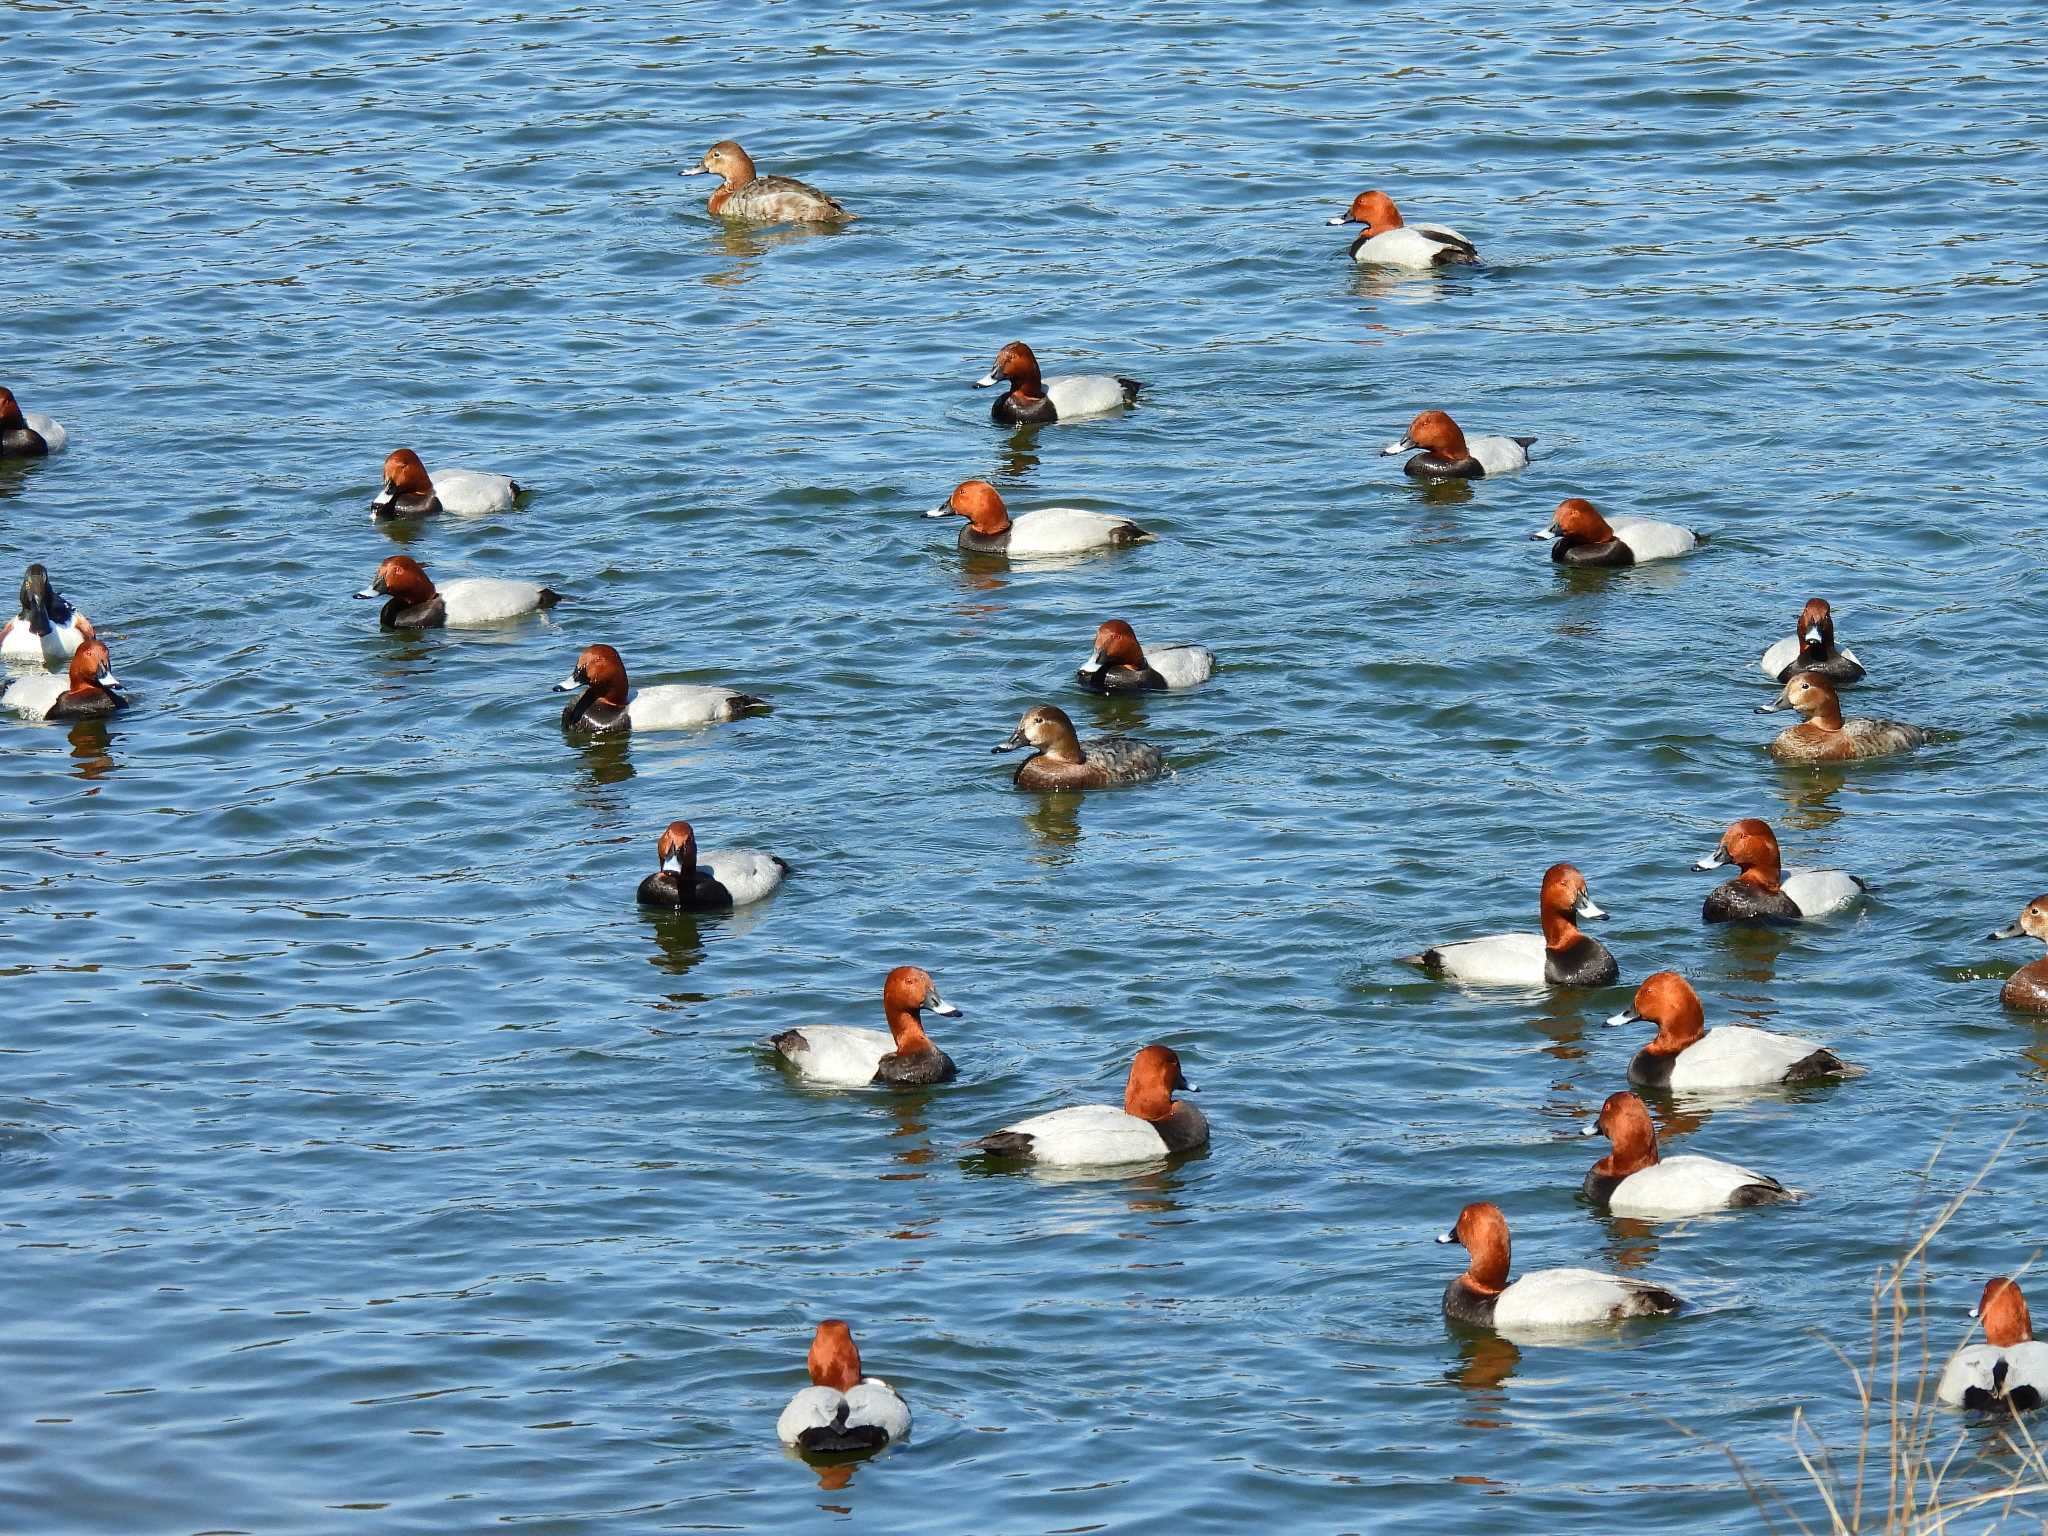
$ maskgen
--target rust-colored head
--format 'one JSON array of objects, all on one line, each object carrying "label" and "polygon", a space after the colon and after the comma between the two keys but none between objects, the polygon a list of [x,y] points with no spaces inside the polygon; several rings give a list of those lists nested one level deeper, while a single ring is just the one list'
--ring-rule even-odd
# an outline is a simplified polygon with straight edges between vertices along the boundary
[{"label": "rust-colored head", "polygon": [[1584,1135],[1605,1134],[1611,1142],[1610,1154],[1595,1164],[1594,1171],[1605,1176],[1623,1178],[1660,1161],[1655,1129],[1643,1102],[1634,1092],[1620,1091],[1607,1097],[1596,1120],[1584,1128]]},{"label": "rust-colored head", "polygon": [[109,652],[105,644],[94,637],[83,642],[70,658],[67,675],[68,688],[73,693],[117,693],[122,686],[119,679],[111,673]]},{"label": "rust-colored head", "polygon": [[2032,936],[2048,943],[2048,893],[2037,897],[2027,905],[2013,923],[1988,935],[1989,939],[1998,940]]},{"label": "rust-colored head", "polygon": [[1539,897],[1539,914],[1547,948],[1555,950],[1568,946],[1581,937],[1576,920],[1605,918],[1608,914],[1591,901],[1584,875],[1570,863],[1560,863],[1549,868],[1543,877]]},{"label": "rust-colored head", "polygon": [[1654,1054],[1673,1055],[1700,1039],[1705,1032],[1703,1007],[1697,993],[1678,972],[1666,970],[1650,975],[1638,987],[1631,1006],[1608,1019],[1609,1025],[1641,1021],[1658,1024],[1658,1032],[1646,1048]]},{"label": "rust-colored head", "polygon": [[1605,543],[1616,537],[1611,527],[1590,501],[1579,496],[1562,500],[1554,512],[1550,527],[1543,536],[1556,535],[1587,543]]},{"label": "rust-colored head", "polygon": [[628,702],[629,680],[622,659],[617,651],[609,645],[598,644],[586,647],[580,654],[575,668],[561,687],[562,691],[571,691],[573,687],[596,688],[599,702],[622,709]]},{"label": "rust-colored head", "polygon": [[724,187],[744,185],[756,178],[755,166],[747,152],[734,140],[722,140],[710,147],[703,155],[698,165],[681,173],[685,175],[708,174],[719,176]]},{"label": "rust-colored head", "polygon": [[992,386],[1000,381],[1007,381],[1012,392],[1021,397],[1037,398],[1043,396],[1044,388],[1037,359],[1029,346],[1021,342],[1012,342],[1000,348],[989,374],[980,381],[978,387]]},{"label": "rust-colored head", "polygon": [[963,516],[977,533],[989,536],[1001,534],[1011,526],[1004,502],[994,486],[985,480],[971,479],[959,484],[945,502],[927,514],[932,517]]},{"label": "rust-colored head", "polygon": [[1808,599],[1802,609],[1797,631],[1802,651],[1809,649],[1827,650],[1833,647],[1834,635],[1830,604],[1824,599],[1817,597]]},{"label": "rust-colored head", "polygon": [[1175,1089],[1194,1091],[1185,1079],[1178,1054],[1165,1044],[1148,1044],[1135,1055],[1128,1077],[1124,1099],[1125,1112],[1135,1117],[1151,1121],[1165,1120],[1175,1107],[1172,1095]]},{"label": "rust-colored head", "polygon": [[1381,191],[1369,190],[1357,195],[1344,215],[1327,221],[1332,225],[1359,223],[1366,225],[1365,237],[1370,238],[1390,230],[1403,227],[1403,220],[1391,198]]},{"label": "rust-colored head", "polygon": [[849,1391],[863,1379],[860,1357],[847,1323],[838,1319],[826,1319],[818,1325],[807,1356],[808,1374],[813,1385],[827,1387],[843,1392]]},{"label": "rust-colored head", "polygon": [[386,595],[411,605],[430,602],[436,594],[435,586],[417,561],[408,556],[395,555],[387,557],[380,562],[375,580],[364,595]]},{"label": "rust-colored head", "polygon": [[1010,737],[991,750],[997,754],[1028,745],[1036,748],[1049,759],[1056,762],[1079,762],[1083,760],[1078,737],[1070,717],[1060,708],[1050,705],[1038,705],[1026,712]]},{"label": "rust-colored head", "polygon": [[1093,652],[1085,670],[1099,670],[1109,667],[1143,668],[1146,664],[1143,651],[1130,624],[1122,620],[1111,620],[1100,624],[1095,636]]},{"label": "rust-colored head", "polygon": [[1972,1315],[1981,1319],[1987,1343],[2003,1349],[2032,1339],[2029,1311],[2021,1290],[2015,1281],[2005,1277],[1995,1277],[1986,1283],[1977,1307],[1973,1309]]},{"label": "rust-colored head", "polygon": [[0,427],[14,427],[25,426],[25,419],[16,398],[8,388],[0,385]]},{"label": "rust-colored head", "polygon": [[1403,439],[1403,446],[1423,449],[1449,461],[1463,460],[1471,456],[1463,431],[1448,414],[1440,410],[1426,410],[1414,417]]},{"label": "rust-colored head", "polygon": [[923,1028],[920,1012],[926,1009],[944,1017],[961,1017],[961,1011],[942,997],[928,973],[919,967],[905,965],[894,968],[885,979],[883,1000],[888,1026],[897,1050],[903,1052],[933,1048]]},{"label": "rust-colored head", "polygon": [[1781,879],[1781,850],[1772,828],[1759,818],[1745,818],[1729,825],[1717,846],[1718,857],[1711,860],[1708,868],[1727,860],[1735,863],[1741,871],[1739,879],[1767,890],[1778,890]]},{"label": "rust-colored head", "polygon": [[1758,712],[1765,713],[1789,706],[1803,716],[1808,723],[1830,731],[1841,730],[1843,723],[1838,694],[1832,682],[1816,674],[1801,672],[1793,675],[1770,704],[1759,707]]},{"label": "rust-colored head", "polygon": [[1507,1221],[1498,1206],[1490,1202],[1473,1202],[1462,1209],[1453,1227],[1436,1239],[1440,1243],[1459,1243],[1468,1250],[1469,1262],[1464,1278],[1469,1287],[1484,1294],[1497,1294],[1506,1287],[1510,1264],[1511,1245]]},{"label": "rust-colored head", "polygon": [[693,827],[686,821],[678,820],[670,823],[657,839],[658,869],[682,875],[694,873],[697,857],[697,850]]},{"label": "rust-colored head", "polygon": [[402,448],[390,453],[384,462],[383,473],[386,494],[407,495],[433,495],[432,480],[419,457],[413,450]]}]

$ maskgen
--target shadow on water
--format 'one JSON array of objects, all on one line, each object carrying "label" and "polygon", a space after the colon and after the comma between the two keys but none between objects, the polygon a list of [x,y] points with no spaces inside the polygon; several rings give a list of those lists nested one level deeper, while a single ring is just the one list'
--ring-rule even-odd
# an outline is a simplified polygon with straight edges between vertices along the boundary
[{"label": "shadow on water", "polygon": [[1082,834],[1078,813],[1086,795],[1076,792],[1038,793],[1022,818],[1040,845],[1039,862],[1051,866],[1061,866],[1072,862],[1072,851]]},{"label": "shadow on water", "polygon": [[1844,816],[1843,809],[1831,803],[1846,781],[1849,774],[1845,765],[1832,763],[1800,764],[1776,763],[1779,794],[1786,808],[1781,824],[1809,831],[1824,829]]},{"label": "shadow on water", "polygon": [[1733,979],[1763,985],[1774,982],[1778,958],[1792,942],[1793,932],[1789,927],[1771,924],[1745,923],[1720,923],[1707,926],[1712,942],[1721,952]]},{"label": "shadow on water", "polygon": [[929,1139],[929,1120],[927,1112],[933,1096],[931,1088],[895,1088],[889,1092],[888,1109],[898,1124],[888,1134],[891,1158],[904,1166],[904,1170],[889,1170],[879,1175],[884,1181],[926,1177],[925,1169],[937,1159],[937,1153]]},{"label": "shadow on water", "polygon": [[1595,994],[1575,989],[1551,988],[1544,992],[1535,1010],[1528,1019],[1530,1026],[1546,1036],[1551,1043],[1544,1048],[1545,1054],[1564,1061],[1583,1060],[1588,1053],[1581,1043],[1589,1017],[1599,1013],[1592,1002]]},{"label": "shadow on water", "polygon": [[608,814],[618,809],[615,798],[601,791],[631,779],[635,773],[630,750],[630,732],[579,739],[579,734],[565,731],[565,738],[580,748],[581,760],[578,789],[580,795],[593,810]]},{"label": "shadow on water", "polygon": [[104,718],[74,722],[68,733],[73,775],[88,782],[104,778],[115,772],[119,765],[111,753],[109,724]]},{"label": "shadow on water", "polygon": [[1467,1428],[1498,1429],[1510,1427],[1505,1415],[1485,1412],[1487,1408],[1504,1409],[1507,1401],[1502,1389],[1520,1363],[1521,1354],[1516,1345],[1492,1331],[1473,1328],[1446,1318],[1446,1330],[1457,1347],[1457,1358],[1445,1372],[1448,1383],[1481,1396],[1474,1406],[1474,1415],[1462,1421]]},{"label": "shadow on water", "polygon": [[[845,226],[812,224],[760,226],[715,219],[710,243],[732,263],[704,276],[702,281],[712,287],[735,287],[743,285],[757,276],[759,259],[779,248],[849,233]],[[692,220],[710,216],[700,213],[681,216]]]},{"label": "shadow on water", "polygon": [[1036,445],[1040,428],[1033,426],[1020,426],[1015,429],[1003,443],[998,467],[994,474],[1008,480],[1019,481],[1027,480],[1040,464],[1040,458]]},{"label": "shadow on water", "polygon": [[704,958],[704,950],[698,914],[681,911],[664,911],[643,906],[639,909],[654,941],[656,951],[648,959],[652,966],[674,976],[684,976]]}]

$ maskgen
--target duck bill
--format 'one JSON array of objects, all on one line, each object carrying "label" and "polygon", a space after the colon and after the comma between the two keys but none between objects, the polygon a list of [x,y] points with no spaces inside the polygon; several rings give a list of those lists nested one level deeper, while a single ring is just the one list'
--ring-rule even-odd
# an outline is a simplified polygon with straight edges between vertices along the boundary
[{"label": "duck bill", "polygon": [[1003,382],[1003,377],[992,369],[987,375],[973,382],[972,388],[978,389],[996,386]]},{"label": "duck bill", "polygon": [[551,691],[561,693],[576,692],[585,686],[574,674],[553,686]]},{"label": "duck bill", "polygon": [[923,515],[929,518],[940,518],[955,515],[952,507],[949,501],[938,506],[927,510]]},{"label": "duck bill", "polygon": [[1455,1244],[1458,1240],[1455,1226],[1454,1228],[1438,1235],[1434,1239],[1436,1244]]},{"label": "duck bill", "polygon": [[1986,941],[1994,941],[2015,939],[2023,936],[2023,931],[2020,922],[2016,921],[2003,928],[1993,931],[1986,936]]},{"label": "duck bill", "polygon": [[1361,222],[1352,218],[1347,214],[1330,217],[1326,221],[1326,225],[1332,227],[1342,226],[1354,222]]},{"label": "duck bill", "polygon": [[1005,753],[1023,747],[1028,744],[1021,725],[1011,736],[991,749],[992,755]]},{"label": "duck bill", "polygon": [[1789,683],[1768,703],[1757,707],[1755,712],[1761,714],[1773,712],[1790,707]]},{"label": "duck bill", "polygon": [[374,600],[385,595],[374,586],[357,591],[353,594],[354,598]]},{"label": "duck bill", "polygon": [[1698,871],[1709,871],[1723,867],[1729,862],[1725,847],[1718,846],[1708,855],[1695,862],[1692,868]]},{"label": "duck bill", "polygon": [[1593,903],[1589,895],[1582,892],[1573,905],[1572,913],[1575,918],[1581,919],[1604,920],[1610,916],[1607,912]]},{"label": "duck bill", "polygon": [[959,1018],[964,1017],[963,1011],[943,998],[935,988],[928,993],[924,1009],[941,1016],[951,1018]]},{"label": "duck bill", "polygon": [[1592,1137],[1599,1134],[1599,1124],[1597,1119],[1584,1125],[1577,1133],[1580,1138]]},{"label": "duck bill", "polygon": [[1610,1027],[1645,1022],[1644,1018],[1631,1006],[1609,1016],[1604,1020],[1604,1024]]},{"label": "duck bill", "polygon": [[1414,450],[1417,446],[1409,435],[1404,434],[1400,439],[1389,444],[1381,450],[1381,456],[1391,456]]},{"label": "duck bill", "polygon": [[1528,536],[1531,541],[1549,541],[1559,536],[1559,530],[1552,524],[1533,532]]}]

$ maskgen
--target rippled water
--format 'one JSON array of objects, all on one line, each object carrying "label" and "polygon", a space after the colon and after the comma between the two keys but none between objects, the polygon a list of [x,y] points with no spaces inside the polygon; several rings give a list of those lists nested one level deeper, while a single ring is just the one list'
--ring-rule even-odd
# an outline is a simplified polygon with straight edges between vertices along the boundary
[{"label": "rippled water", "polygon": [[[1856,1422],[1834,1341],[1858,1349],[1872,1271],[2017,1121],[2021,1139],[1931,1252],[1936,1347],[1960,1336],[1980,1282],[2035,1250],[2048,1037],[1995,1000],[2020,947],[1979,944],[2040,888],[2043,215],[2040,15],[2028,7],[1617,10],[1562,0],[1533,10],[1159,7],[1141,20],[1053,10],[411,5],[388,23],[351,6],[6,6],[0,380],[75,433],[64,457],[0,470],[0,571],[40,557],[98,622],[139,704],[109,727],[0,726],[0,957],[9,1021],[0,1102],[5,1526],[33,1532],[795,1528],[835,1514],[871,1530],[1739,1528],[1754,1517],[1717,1441],[1813,1514],[1787,1440],[1795,1405],[1840,1441]],[[1815,1192],[1803,1207],[1654,1227],[1597,1218],[1575,1199],[1592,1144],[1559,1141],[1620,1082],[1638,1033],[1597,1027],[1627,994],[1462,994],[1392,963],[1423,942],[1533,923],[1536,877],[1559,858],[1586,869],[1627,981],[1676,965],[1710,1012],[1822,1036],[1870,1075],[1817,1093],[1662,1112],[1667,1146],[1735,1157]],[[1684,1290],[1694,1315],[1596,1345],[1521,1350],[1446,1332],[1438,1297],[1461,1260],[1429,1240],[1479,1197],[1508,1210],[1518,1266],[1620,1264]],[[1155,1037],[1179,1047],[1217,1133],[1207,1156],[1121,1178],[984,1176],[960,1144],[1026,1112],[1117,1093],[1131,1051]],[[1951,733],[1912,760],[1821,772],[1772,765],[1756,654],[1819,591],[1874,675],[1854,704]],[[968,1015],[939,1033],[963,1077],[926,1094],[809,1093],[754,1049],[802,1022],[878,1023],[882,973],[922,962]],[[909,1446],[822,1482],[771,1434],[823,1314],[843,1315],[918,1416]],[[1877,886],[1861,914],[1791,935],[1704,932],[1693,860],[1742,814]],[[573,746],[546,688],[602,639],[645,681],[724,680],[770,695],[774,714],[706,732]],[[964,561],[920,510],[977,474],[1011,498],[1136,513],[1160,542],[1058,569]],[[1083,802],[1019,796],[988,749],[1038,699],[1165,746],[1172,780]],[[382,635],[352,593],[400,546],[441,574],[525,574],[572,594],[554,618],[481,634]],[[783,892],[738,918],[656,921],[631,901],[673,816],[797,866]],[[1009,437],[964,386],[1020,335],[1046,358],[1145,378],[1131,415]],[[728,134],[860,211],[844,233],[724,231],[675,171]],[[1561,574],[1526,537],[1568,493],[1708,531],[1699,556],[1642,572]],[[534,487],[510,515],[382,532],[365,516],[383,453],[400,443]],[[1324,219],[1369,185],[1479,241],[1489,265],[1443,278],[1358,273]],[[1375,453],[1424,405],[1541,440],[1521,477],[1426,492]],[[1070,685],[1095,623],[1214,646],[1224,671],[1191,696],[1103,703]]]}]

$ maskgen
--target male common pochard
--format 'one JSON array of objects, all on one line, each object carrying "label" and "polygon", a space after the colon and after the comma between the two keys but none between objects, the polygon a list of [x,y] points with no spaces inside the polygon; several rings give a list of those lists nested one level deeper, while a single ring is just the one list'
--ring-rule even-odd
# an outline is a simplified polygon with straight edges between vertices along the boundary
[{"label": "male common pochard", "polygon": [[1102,1104],[1072,1107],[1029,1118],[969,1144],[997,1158],[1027,1159],[1052,1166],[1099,1166],[1150,1161],[1199,1147],[1208,1142],[1208,1124],[1199,1109],[1171,1097],[1175,1089],[1194,1091],[1186,1081],[1176,1052],[1162,1044],[1149,1044],[1138,1052],[1129,1071],[1122,1108]]},{"label": "male common pochard", "polygon": [[2048,1389],[2048,1344],[2033,1340],[2029,1311],[2018,1283],[2002,1276],[1989,1280],[1970,1315],[1981,1320],[1986,1341],[1961,1348],[1948,1362],[1937,1385],[1937,1400],[1945,1405],[1978,1410],[2029,1411],[2040,1406]]},{"label": "male common pochard", "polygon": [[[2006,980],[2001,992],[2001,1002],[2010,1009],[2048,1014],[2048,955],[2027,964]],[[2048,895],[2042,895],[2030,902],[2013,923],[1988,935],[1987,940],[2004,940],[2029,936],[2048,942]]]},{"label": "male common pochard", "polygon": [[697,166],[677,173],[682,176],[716,175],[722,183],[708,198],[707,209],[713,216],[756,224],[848,222],[857,217],[832,198],[800,180],[778,175],[760,176],[750,156],[737,142],[725,139],[708,148]]},{"label": "male common pochard", "polygon": [[887,1031],[845,1026],[808,1026],[774,1035],[768,1043],[807,1079],[830,1086],[855,1087],[873,1084],[924,1085],[951,1080],[956,1065],[926,1034],[921,1015],[924,1010],[949,1018],[961,1018],[961,1010],[943,999],[928,973],[915,966],[898,966],[889,973],[882,992]]},{"label": "male common pochard", "polygon": [[749,712],[769,707],[764,699],[723,687],[673,684],[645,688],[628,698],[629,678],[619,653],[610,645],[590,645],[581,652],[573,672],[553,689],[558,692],[578,692],[580,696],[564,709],[561,719],[564,728],[606,733],[686,728],[736,719]]},{"label": "male common pochard", "polygon": [[1608,1096],[1597,1118],[1582,1129],[1582,1136],[1605,1134],[1610,1140],[1611,1152],[1593,1165],[1582,1183],[1582,1192],[1593,1203],[1618,1216],[1675,1219],[1717,1210],[1795,1201],[1801,1196],[1770,1176],[1717,1159],[1689,1153],[1661,1159],[1655,1130],[1643,1101],[1633,1092],[1621,1091]]},{"label": "male common pochard", "polygon": [[1080,686],[1100,693],[1185,689],[1204,683],[1214,674],[1214,653],[1204,646],[1188,644],[1149,648],[1141,646],[1129,622],[1112,619],[1098,626],[1090,656],[1076,674]]},{"label": "male common pochard", "polygon": [[1854,1075],[1861,1071],[1813,1041],[1741,1025],[1725,1025],[1706,1031],[1702,1003],[1691,985],[1675,971],[1660,971],[1642,981],[1631,1005],[1605,1020],[1609,1026],[1648,1021],[1657,1025],[1657,1034],[1633,1058],[1626,1073],[1631,1082],[1646,1087],[1684,1091],[1744,1088]]},{"label": "male common pochard", "polygon": [[1134,378],[1106,375],[1073,375],[1042,379],[1035,354],[1027,344],[1014,341],[1001,348],[989,373],[974,383],[973,388],[1004,387],[990,409],[993,421],[1005,425],[1037,425],[1109,413],[1135,404],[1143,384]]},{"label": "male common pochard", "polygon": [[62,451],[68,442],[68,431],[45,413],[24,411],[9,388],[0,387],[0,458],[16,458],[41,457]]},{"label": "male common pochard", "polygon": [[373,520],[421,517],[440,511],[463,516],[478,516],[501,512],[511,507],[524,488],[507,475],[463,469],[445,469],[430,475],[415,451],[402,448],[389,453],[383,465],[383,488],[371,504]]},{"label": "male common pochard", "polygon": [[0,627],[0,657],[48,666],[69,658],[94,632],[91,622],[55,589],[40,562],[27,566],[19,591],[19,613]]},{"label": "male common pochard", "polygon": [[1805,717],[1802,723],[1782,731],[1769,745],[1770,756],[1785,761],[1807,762],[1857,760],[1907,752],[1927,743],[1931,734],[1918,726],[1878,718],[1843,718],[1835,685],[1823,677],[1808,673],[1795,673],[1771,702],[1756,709],[1759,714],[1790,707]]},{"label": "male common pochard", "polygon": [[884,1379],[864,1376],[859,1353],[845,1321],[829,1318],[818,1325],[808,1354],[807,1367],[811,1384],[794,1395],[777,1420],[777,1434],[782,1443],[815,1454],[843,1454],[877,1450],[908,1435],[912,1416],[905,1402]]},{"label": "male common pochard", "polygon": [[967,519],[958,536],[958,547],[965,551],[1023,557],[1066,555],[1137,543],[1155,537],[1127,518],[1074,508],[1056,507],[1037,509],[1011,518],[998,491],[987,481],[971,480],[961,483],[943,504],[926,512],[930,519],[957,515]]},{"label": "male common pochard", "polygon": [[1359,193],[1345,214],[1327,220],[1332,227],[1357,222],[1365,226],[1350,246],[1349,254],[1354,262],[1365,265],[1380,265],[1422,270],[1445,265],[1477,263],[1480,259],[1476,246],[1454,230],[1437,224],[1407,225],[1390,197],[1376,190]]},{"label": "male common pochard", "polygon": [[111,674],[109,652],[103,642],[96,638],[84,641],[71,657],[67,675],[48,672],[21,677],[0,693],[0,703],[31,720],[76,721],[109,716],[130,703],[118,678]]},{"label": "male common pochard", "polygon": [[378,614],[381,629],[485,626],[551,608],[561,601],[559,593],[534,583],[500,578],[464,578],[438,588],[415,559],[398,554],[382,559],[372,585],[354,594],[357,599],[389,598]]},{"label": "male common pochard", "polygon": [[1694,864],[1697,870],[1712,870],[1733,862],[1741,872],[1709,893],[1703,904],[1702,917],[1706,923],[1729,922],[1789,923],[1829,916],[1853,904],[1866,890],[1864,881],[1844,871],[1828,869],[1781,868],[1779,844],[1771,827],[1759,818],[1745,818],[1728,825],[1714,851]]},{"label": "male common pochard", "polygon": [[1599,987],[1619,980],[1618,966],[1608,949],[1577,928],[1578,919],[1604,919],[1608,914],[1591,900],[1585,879],[1575,866],[1562,862],[1545,871],[1539,893],[1540,933],[1501,934],[1434,946],[1418,954],[1400,957],[1401,963],[1415,965],[1442,979],[1480,985]]},{"label": "male common pochard", "polygon": [[1805,602],[1794,633],[1771,644],[1760,658],[1760,669],[1780,683],[1786,683],[1794,673],[1805,672],[1822,676],[1839,688],[1856,683],[1865,676],[1865,670],[1852,652],[1837,648],[1830,604],[1817,596]]},{"label": "male common pochard", "polygon": [[1677,524],[1638,518],[1605,519],[1589,500],[1573,496],[1559,503],[1548,526],[1529,535],[1532,540],[1555,540],[1549,553],[1552,562],[1573,567],[1626,567],[1679,556],[1697,547],[1699,540],[1693,532]]},{"label": "male common pochard", "polygon": [[1443,1298],[1443,1312],[1453,1320],[1507,1334],[1595,1328],[1634,1318],[1675,1313],[1684,1303],[1676,1293],[1646,1281],[1577,1268],[1538,1270],[1509,1283],[1511,1245],[1508,1225],[1502,1211],[1489,1201],[1466,1204],[1453,1227],[1435,1239],[1440,1244],[1461,1243],[1469,1253],[1468,1269],[1449,1284]]},{"label": "male common pochard", "polygon": [[1017,788],[1030,791],[1072,791],[1113,787],[1154,780],[1164,772],[1164,758],[1156,745],[1120,736],[1096,738],[1082,744],[1067,713],[1054,706],[1041,704],[1027,711],[1011,736],[991,750],[998,755],[1028,745],[1039,749],[1016,769],[1013,782]]},{"label": "male common pochard", "polygon": [[1467,479],[1507,473],[1524,468],[1529,462],[1528,448],[1537,438],[1478,434],[1469,438],[1448,414],[1440,410],[1426,410],[1416,415],[1402,437],[1381,450],[1384,457],[1422,449],[1403,465],[1406,475],[1425,480]]},{"label": "male common pochard", "polygon": [[750,849],[698,850],[692,825],[680,820],[670,823],[657,840],[658,869],[641,880],[635,895],[640,906],[698,912],[722,911],[759,901],[777,888],[791,867],[778,856]]}]

